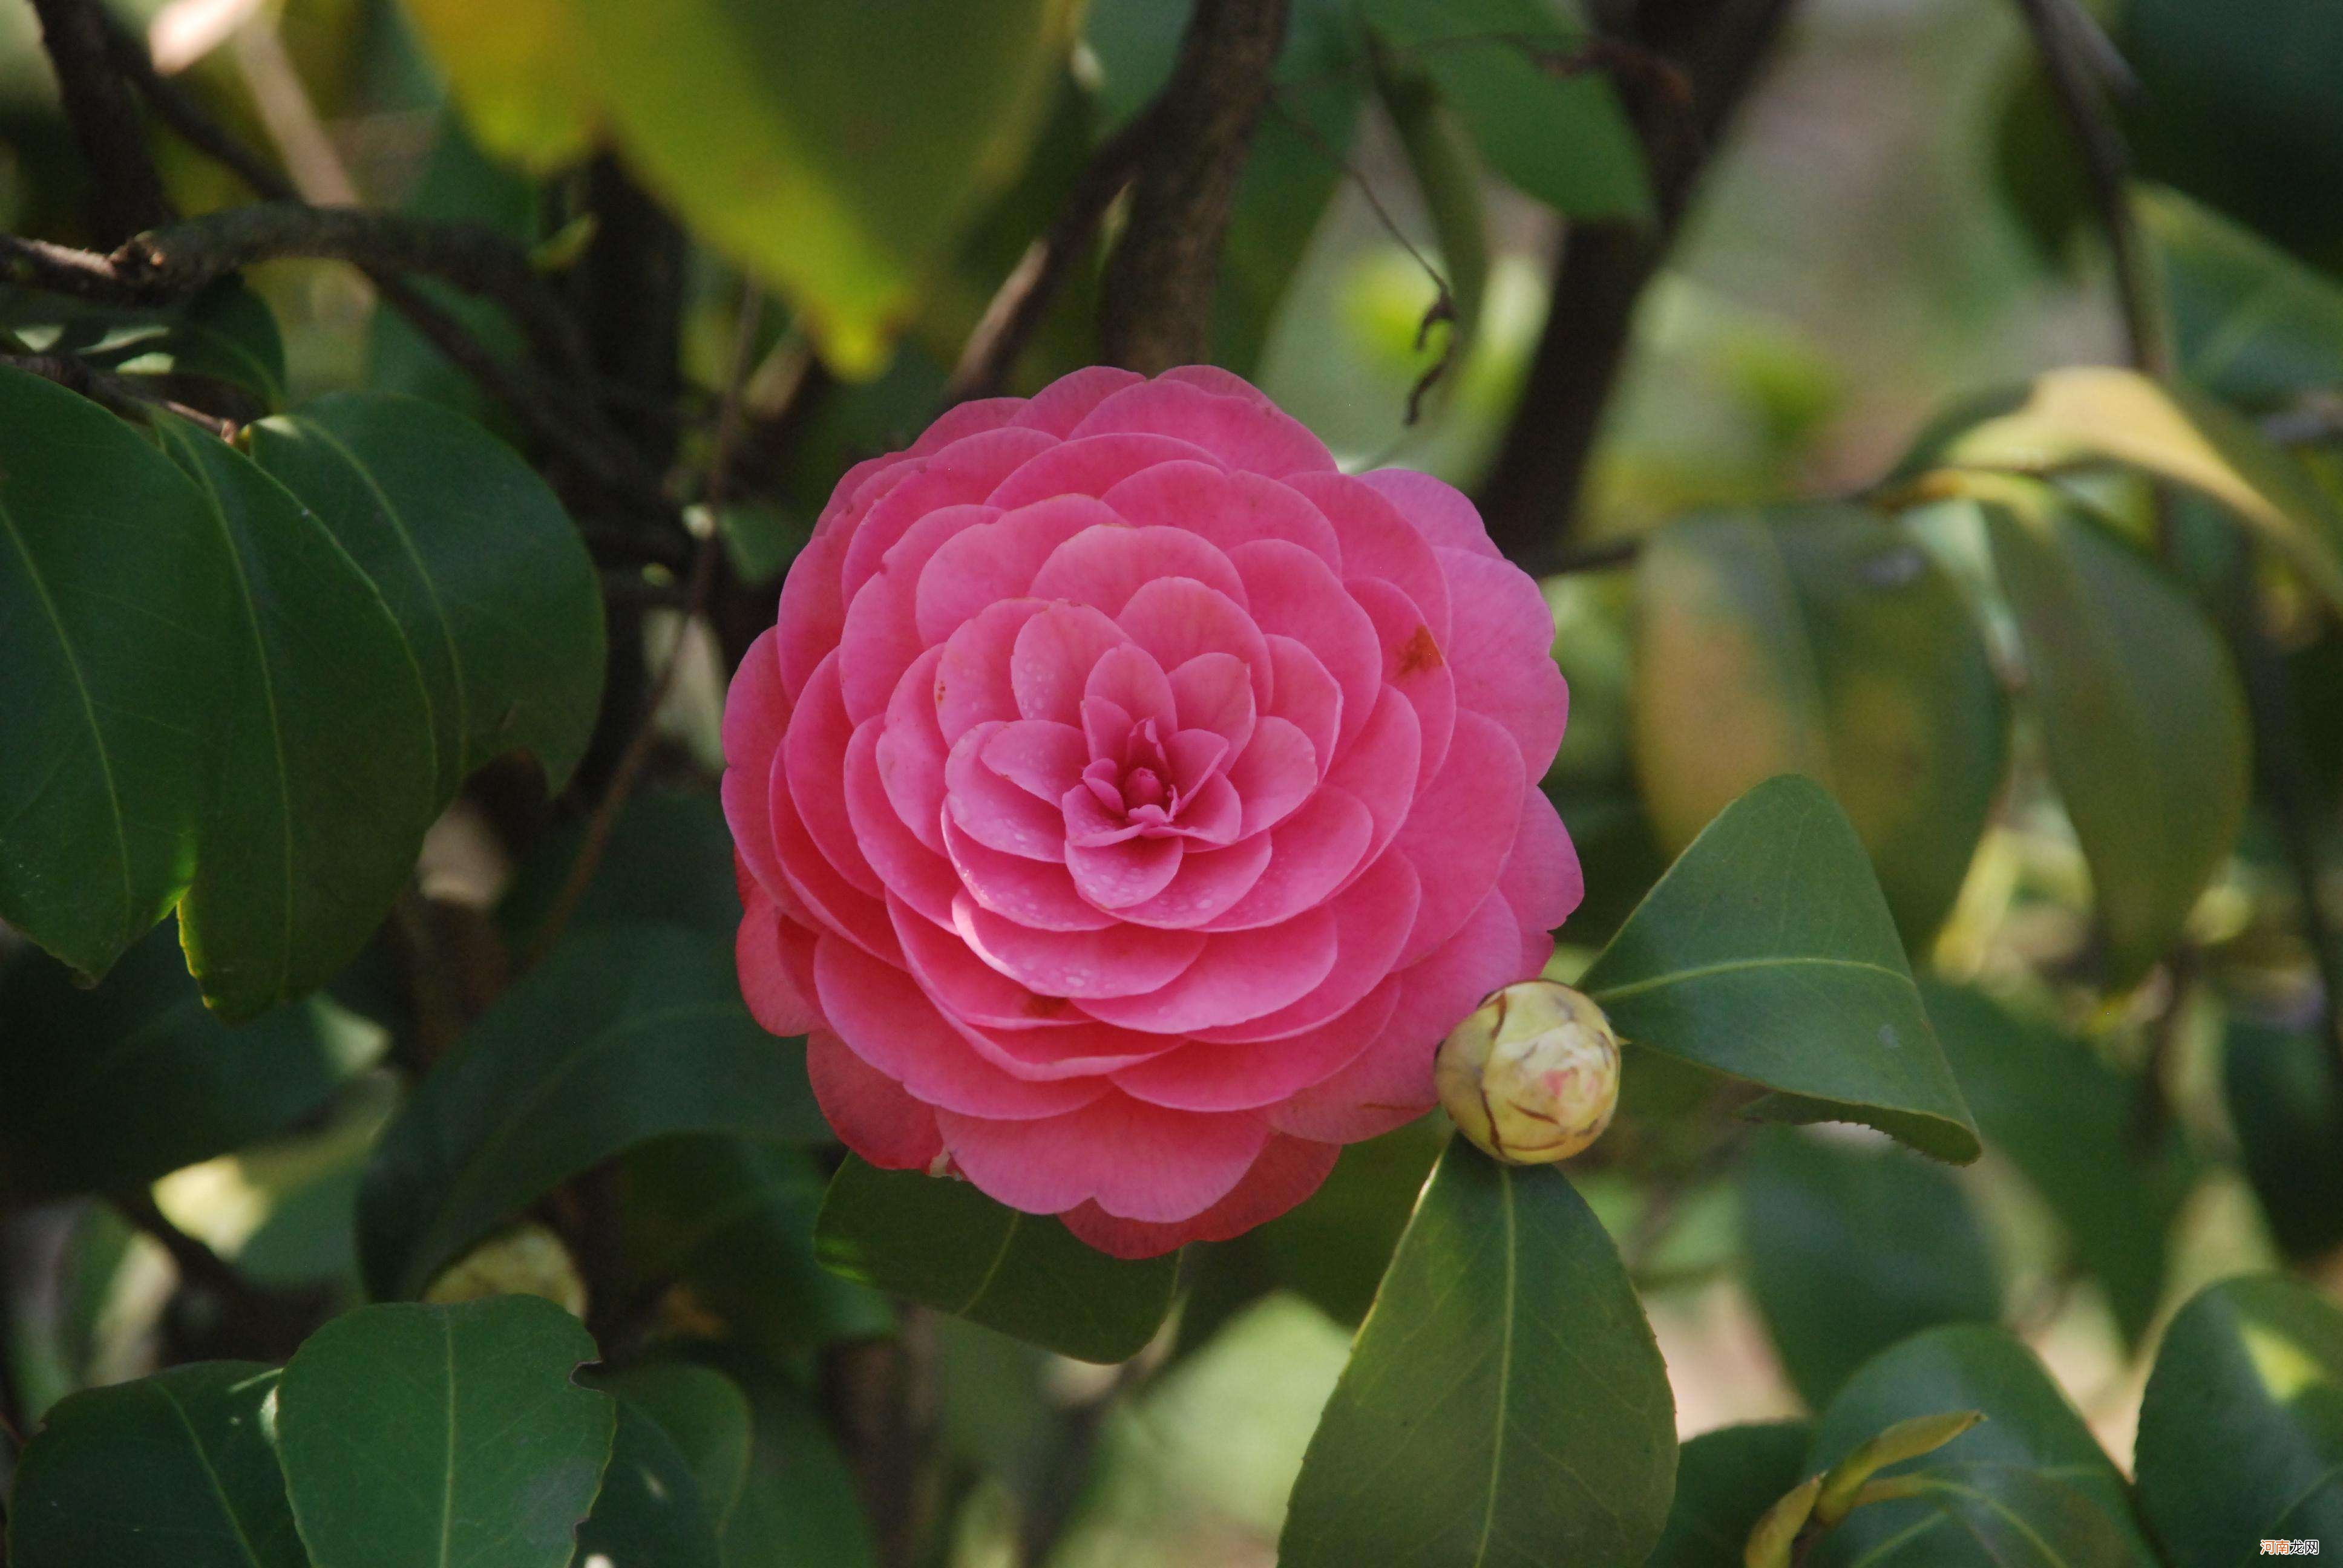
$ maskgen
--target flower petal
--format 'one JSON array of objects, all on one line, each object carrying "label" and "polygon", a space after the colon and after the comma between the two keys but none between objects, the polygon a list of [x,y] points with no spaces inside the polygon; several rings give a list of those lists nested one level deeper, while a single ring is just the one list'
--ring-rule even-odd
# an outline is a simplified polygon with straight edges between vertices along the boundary
[{"label": "flower petal", "polygon": [[1234,1189],[1268,1143],[1270,1130],[1260,1113],[1198,1114],[1166,1110],[1111,1091],[1082,1110],[1038,1121],[1009,1121],[940,1111],[937,1124],[958,1168],[989,1195],[1011,1207],[1033,1213],[1058,1213],[1091,1201],[1114,1217],[1163,1222],[1185,1220],[1206,1211]]},{"label": "flower petal", "polygon": [[1160,1224],[1110,1216],[1095,1203],[1087,1203],[1060,1216],[1070,1231],[1091,1246],[1121,1259],[1135,1260],[1160,1255],[1189,1243],[1229,1241],[1290,1211],[1319,1189],[1336,1164],[1339,1146],[1274,1135],[1234,1188],[1213,1205],[1188,1220]]}]

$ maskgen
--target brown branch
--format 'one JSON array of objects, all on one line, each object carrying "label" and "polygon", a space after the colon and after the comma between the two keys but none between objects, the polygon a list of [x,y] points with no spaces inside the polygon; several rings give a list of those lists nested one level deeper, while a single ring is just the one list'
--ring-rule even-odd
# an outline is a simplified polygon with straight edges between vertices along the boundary
[{"label": "brown branch", "polygon": [[1625,354],[1635,306],[1664,259],[1714,148],[1752,86],[1789,9],[1791,0],[1644,0],[1624,33],[1579,55],[1611,72],[1643,144],[1654,198],[1655,222],[1574,223],[1566,236],[1553,277],[1552,305],[1515,417],[1483,489],[1480,506],[1493,538],[1508,556],[1520,560],[1559,547],[1573,525],[1590,452]]},{"label": "brown branch", "polygon": [[235,433],[235,422],[170,398],[161,387],[143,385],[140,378],[115,375],[68,355],[0,353],[0,364],[38,376],[120,413],[143,417],[154,408],[166,409],[225,439]]},{"label": "brown branch", "polygon": [[1288,0],[1198,0],[1162,100],[1162,108],[1135,176],[1131,216],[1105,271],[1101,318],[1101,339],[1109,362],[1150,374],[1204,357],[1222,246],[1251,139],[1270,95],[1272,70],[1286,31]]},{"label": "brown branch", "polygon": [[168,222],[176,216],[147,146],[136,100],[111,64],[107,21],[97,0],[30,0],[42,27],[44,45],[55,70],[64,111],[92,176],[92,221],[100,242],[115,243],[137,231]]},{"label": "brown branch", "polygon": [[995,395],[1001,389],[1079,259],[1087,251],[1115,199],[1131,181],[1162,109],[1160,98],[1096,146],[1048,232],[1034,242],[996,293],[965,346],[947,391],[947,402],[954,403]]},{"label": "brown branch", "polygon": [[2171,368],[2152,266],[2127,189],[2131,160],[2097,75],[2107,48],[2095,21],[2068,0],[2016,0],[2036,43],[2056,106],[2080,154],[2094,209],[2107,241],[2130,364],[2143,373],[2161,377]]}]

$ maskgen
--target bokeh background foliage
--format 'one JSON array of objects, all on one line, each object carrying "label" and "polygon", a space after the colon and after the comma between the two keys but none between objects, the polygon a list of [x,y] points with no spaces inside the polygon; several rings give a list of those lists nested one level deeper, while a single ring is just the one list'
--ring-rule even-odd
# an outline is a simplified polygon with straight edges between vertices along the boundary
[{"label": "bokeh background foliage", "polygon": [[[2326,0],[0,0],[0,1465],[13,1563],[1006,1568],[1015,1564],[2236,1565],[2269,1540],[2343,1536],[2343,13]],[[749,1019],[731,960],[739,902],[714,783],[722,687],[837,477],[970,395],[1029,390],[1081,364],[1191,359],[1251,376],[1354,466],[1423,467],[1474,494],[1498,545],[1544,582],[1574,711],[1548,789],[1581,848],[1589,891],[1550,970],[1601,1001],[1628,1043],[1620,1120],[1568,1172],[1497,1166],[1430,1119],[1348,1151],[1319,1195],[1239,1240],[1125,1264],[960,1184],[870,1169],[834,1147],[791,1043]]]}]

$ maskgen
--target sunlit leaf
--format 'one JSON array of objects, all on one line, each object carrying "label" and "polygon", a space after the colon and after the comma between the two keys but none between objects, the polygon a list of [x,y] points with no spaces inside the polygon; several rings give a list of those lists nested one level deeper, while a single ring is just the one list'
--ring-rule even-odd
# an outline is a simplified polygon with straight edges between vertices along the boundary
[{"label": "sunlit leaf", "polygon": [[251,428],[253,457],[324,522],[379,588],[398,622],[430,698],[443,803],[473,769],[512,750],[528,750],[541,762],[554,793],[564,787],[585,749],[598,710],[605,664],[603,617],[596,572],[578,533],[553,493],[519,457],[472,422],[420,399],[353,391],[327,397]]},{"label": "sunlit leaf", "polygon": [[1939,1158],[1966,1161],[1979,1151],[1975,1128],[1930,1030],[1897,935],[1862,847],[1845,815],[1815,783],[1795,776],[1764,782],[1719,814],[1646,897],[1580,980],[1632,1048],[1678,1059],[1771,1091],[1750,1112],[1780,1121],[1847,1120],[1871,1125]]},{"label": "sunlit leaf", "polygon": [[1873,1355],[1917,1331],[1947,1322],[1994,1322],[1999,1308],[1997,1271],[1980,1223],[1958,1181],[1943,1168],[1893,1148],[1867,1151],[1781,1130],[1761,1140],[1739,1169],[1743,1241],[1750,1286],[1792,1381],[1811,1408],[1821,1408],[1852,1372]]},{"label": "sunlit leaf", "polygon": [[[214,700],[215,638],[231,591],[228,563],[199,494],[164,457],[99,407],[29,374],[0,367],[0,713],[5,713],[6,743],[0,746],[0,917],[79,971],[101,975],[164,915],[191,880],[208,761],[203,715]],[[125,593],[125,583],[151,585],[146,594]]]},{"label": "sunlit leaf", "polygon": [[2177,1568],[2227,1568],[2249,1556],[2249,1544],[2264,1538],[2343,1539],[2343,1312],[2300,1282],[2273,1275],[2222,1281],[2189,1301],[2168,1327],[2141,1406],[2137,1456],[2141,1505]]},{"label": "sunlit leaf", "polygon": [[426,687],[383,596],[340,543],[296,498],[240,452],[175,419],[156,427],[166,449],[195,480],[212,525],[234,561],[229,604],[209,622],[219,649],[209,662],[213,684],[194,710],[211,724],[212,768],[193,881],[181,905],[182,943],[208,1003],[233,1021],[329,980],[366,943],[410,876],[436,805],[436,756]]},{"label": "sunlit leaf", "polygon": [[712,244],[789,292],[834,369],[864,376],[882,368],[892,335],[913,312],[919,283],[990,192],[1011,176],[1046,107],[1052,78],[1071,43],[1079,8],[1068,0],[920,0],[885,7],[811,0],[687,0],[649,7],[630,0],[581,0],[578,10],[596,84],[618,140],[646,180]]},{"label": "sunlit leaf", "polygon": [[1651,1329],[1607,1234],[1560,1171],[1501,1166],[1455,1138],[1425,1191],[1305,1456],[1280,1547],[1284,1568],[1377,1563],[1384,1568],[1542,1568],[1555,1562],[1593,1568],[1641,1564],[1664,1531],[1676,1469],[1674,1400]]},{"label": "sunlit leaf", "polygon": [[487,5],[468,0],[406,0],[406,8],[444,73],[479,146],[497,156],[544,172],[575,161],[590,149],[597,110],[592,80],[586,68],[574,0],[500,0]]},{"label": "sunlit leaf", "polygon": [[833,1180],[815,1227],[816,1252],[825,1266],[865,1285],[903,1296],[1080,1359],[1103,1362],[1125,1360],[1147,1346],[1168,1311],[1177,1274],[1177,1254],[1126,1262],[1091,1249],[1051,1216],[1025,1214],[996,1203],[970,1184],[917,1172],[881,1171],[850,1156]]},{"label": "sunlit leaf", "polygon": [[417,1088],[384,1134],[366,1179],[360,1207],[360,1252],[369,1290],[381,1297],[416,1295],[442,1265],[558,1183],[648,1139],[681,1132],[724,1131],[784,1141],[823,1141],[830,1135],[813,1103],[799,1046],[767,1036],[741,1004],[729,946],[676,927],[604,927],[565,943],[501,997]]},{"label": "sunlit leaf", "polygon": [[1813,507],[1703,517],[1671,525],[1646,544],[1638,565],[1633,742],[1638,776],[1664,843],[1680,849],[1739,793],[1780,772],[1801,772],[1830,789],[1861,835],[1908,946],[1926,942],[1956,896],[2006,771],[2006,707],[1973,616],[1949,578],[1906,533],[1856,508]]},{"label": "sunlit leaf", "polygon": [[409,1568],[425,1563],[456,1568],[565,1568],[612,1449],[617,1404],[609,1395],[577,1385],[571,1374],[600,1353],[578,1320],[534,1296],[510,1296],[446,1306],[398,1303],[363,1307],[328,1322],[304,1343],[287,1367],[278,1388],[275,1441],[300,1535],[317,1568]]},{"label": "sunlit leaf", "polygon": [[2050,768],[2091,869],[2098,915],[2107,934],[2109,980],[2119,988],[2137,981],[2176,940],[2200,894],[2228,854],[2242,826],[2250,789],[2249,737],[2244,693],[2227,648],[2187,595],[2126,544],[2084,520],[2046,491],[2025,496],[2026,506],[1986,503],[1983,508],[1996,570],[2018,627]]},{"label": "sunlit leaf", "polygon": [[206,1362],[176,1367],[146,1377],[72,1395],[55,1407],[18,1462],[8,1504],[9,1561],[24,1568],[308,1568],[263,1413],[279,1376],[274,1368],[243,1362]]}]

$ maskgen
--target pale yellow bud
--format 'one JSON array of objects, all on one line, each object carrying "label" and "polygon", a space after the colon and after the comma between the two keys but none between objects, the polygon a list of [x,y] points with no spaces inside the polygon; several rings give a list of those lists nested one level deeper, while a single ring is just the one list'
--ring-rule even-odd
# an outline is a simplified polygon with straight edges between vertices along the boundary
[{"label": "pale yellow bud", "polygon": [[1619,1093],[1620,1051],[1617,1038],[1599,1008],[1584,994],[1551,980],[1517,982],[1493,994],[1451,1033],[1435,1058],[1435,1079],[1442,1103],[1461,1131],[1482,1151],[1512,1164],[1555,1162],[1581,1152],[1599,1138],[1612,1119]]}]

